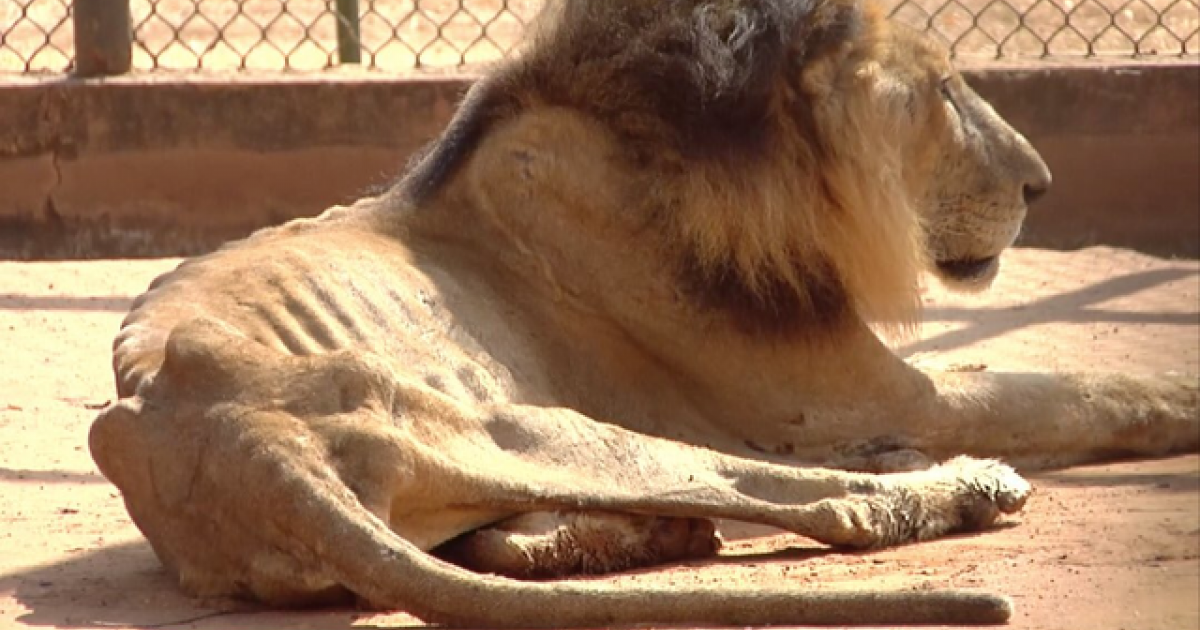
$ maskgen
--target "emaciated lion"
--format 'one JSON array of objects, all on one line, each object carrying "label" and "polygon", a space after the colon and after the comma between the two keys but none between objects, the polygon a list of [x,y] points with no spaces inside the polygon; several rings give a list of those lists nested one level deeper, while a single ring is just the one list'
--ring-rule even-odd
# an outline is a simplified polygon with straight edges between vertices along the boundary
[{"label": "emaciated lion", "polygon": [[753,586],[671,588],[572,580],[520,580],[612,571],[716,553],[713,518],[769,524],[839,547],[879,547],[983,528],[1025,503],[1031,486],[995,456],[1026,468],[1064,465],[1123,454],[1158,455],[1199,446],[1195,379],[1091,374],[938,373],[917,371],[891,353],[871,328],[903,330],[919,318],[919,276],[924,269],[968,290],[987,286],[1032,201],[1047,190],[1052,176],[1034,150],[963,83],[942,47],[852,0],[578,0],[551,4],[523,52],[478,81],[445,132],[389,193],[258,233],[162,276],[137,300],[114,346],[119,402],[101,414],[90,433],[91,452],[163,562],[192,594],[246,596],[279,606],[323,603],[353,595],[375,606],[405,609],[429,620],[497,626],[571,626],[639,622],[726,624],[805,623],[1001,622],[1011,609],[1002,596],[958,591],[821,593]]}]

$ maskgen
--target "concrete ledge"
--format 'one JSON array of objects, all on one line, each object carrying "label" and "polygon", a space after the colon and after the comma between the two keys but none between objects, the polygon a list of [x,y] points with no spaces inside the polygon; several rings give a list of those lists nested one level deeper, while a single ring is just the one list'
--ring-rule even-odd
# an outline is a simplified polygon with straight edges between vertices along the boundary
[{"label": "concrete ledge", "polygon": [[[203,251],[262,226],[316,213],[330,205],[350,201],[394,179],[409,155],[442,130],[470,77],[387,78],[336,73],[297,76],[131,77],[102,80],[17,80],[0,86],[0,258],[179,255]],[[1055,190],[1031,212],[1023,243],[1071,248],[1100,242],[1165,255],[1200,257],[1200,65],[1157,64],[991,67],[966,70],[970,82],[1041,149],[1056,176]]]},{"label": "concrete ledge", "polygon": [[123,78],[87,81],[63,80],[0,85],[0,258],[178,255],[202,252],[260,227],[316,213],[333,204],[349,202],[395,179],[410,155],[435,136],[449,119],[468,81],[462,78],[392,81],[335,74],[292,77]]},{"label": "concrete ledge", "polygon": [[1200,257],[1200,66],[1194,63],[1048,66],[975,69],[967,72],[970,83],[1040,151],[1056,177],[1054,189],[1030,211],[1022,243],[1055,248],[1074,248],[1094,244],[1121,246],[1167,256]]}]

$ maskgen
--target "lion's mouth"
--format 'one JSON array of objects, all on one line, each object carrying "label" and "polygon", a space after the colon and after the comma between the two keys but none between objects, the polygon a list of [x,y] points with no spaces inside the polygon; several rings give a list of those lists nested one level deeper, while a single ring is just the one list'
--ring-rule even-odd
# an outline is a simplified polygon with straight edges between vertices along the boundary
[{"label": "lion's mouth", "polygon": [[936,265],[939,271],[946,276],[958,280],[968,281],[982,278],[989,275],[998,261],[998,255],[984,258],[974,259],[962,259],[942,261],[937,261]]}]

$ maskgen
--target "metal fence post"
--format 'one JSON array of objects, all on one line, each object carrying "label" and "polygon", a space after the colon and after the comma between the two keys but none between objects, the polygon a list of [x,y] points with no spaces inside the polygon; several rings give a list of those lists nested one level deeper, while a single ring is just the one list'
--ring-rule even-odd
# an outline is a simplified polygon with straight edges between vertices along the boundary
[{"label": "metal fence post", "polygon": [[359,4],[358,0],[336,0],[337,22],[337,33],[339,62],[343,64],[357,64],[361,62],[361,44],[360,35]]},{"label": "metal fence post", "polygon": [[108,76],[126,73],[131,69],[132,38],[129,0],[74,0],[73,5],[74,37],[75,43],[75,73],[82,77]]}]

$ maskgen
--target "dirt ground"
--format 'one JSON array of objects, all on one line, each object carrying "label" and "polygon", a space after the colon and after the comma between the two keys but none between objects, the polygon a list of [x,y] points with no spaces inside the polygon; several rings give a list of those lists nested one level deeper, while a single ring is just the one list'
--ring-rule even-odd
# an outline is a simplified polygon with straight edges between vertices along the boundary
[{"label": "dirt ground", "polygon": [[[96,472],[86,449],[86,429],[97,410],[113,399],[108,347],[126,308],[154,276],[175,266],[175,260],[34,263],[0,262],[0,627],[111,628],[341,628],[415,624],[413,617],[342,609],[296,613],[265,611],[228,601],[193,601],[179,592],[127,518],[117,491]],[[874,553],[836,554],[798,537],[735,524],[722,526],[731,544],[719,560],[612,579],[670,583],[787,583],[809,589],[950,587],[993,590],[1011,595],[1017,607],[1014,629],[1175,630],[1200,627],[1200,457],[1185,456],[1158,461],[1109,464],[1034,475],[1037,492],[1024,512],[989,532]],[[1006,257],[1004,273],[992,293],[974,297],[947,296],[936,285],[927,290],[927,323],[918,339],[896,342],[899,351],[926,365],[986,365],[986,369],[1174,371],[1200,372],[1200,264],[1194,261],[1163,261],[1124,251],[1096,248],[1074,253],[1016,250]]]}]

